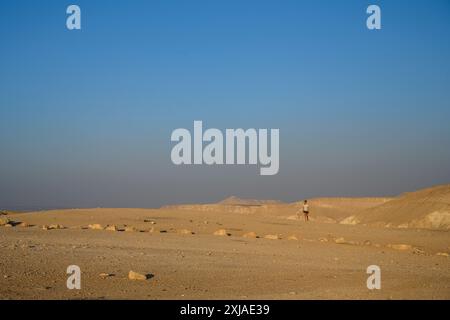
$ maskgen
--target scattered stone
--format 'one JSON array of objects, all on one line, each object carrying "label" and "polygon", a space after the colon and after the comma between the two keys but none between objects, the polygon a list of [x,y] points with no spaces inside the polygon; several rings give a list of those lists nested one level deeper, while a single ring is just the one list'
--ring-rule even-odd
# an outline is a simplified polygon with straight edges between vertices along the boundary
[{"label": "scattered stone", "polygon": [[341,224],[353,225],[361,223],[360,222],[358,218],[357,218],[353,215],[348,217],[347,217],[339,222]]},{"label": "scattered stone", "polygon": [[105,228],[100,224],[89,224],[88,227],[89,229],[96,230],[102,230]]},{"label": "scattered stone", "polygon": [[443,252],[439,252],[435,255],[440,256],[442,256],[449,257],[449,253]]},{"label": "scattered stone", "polygon": [[323,237],[322,237],[318,239],[320,242],[324,243],[328,242],[328,239]]},{"label": "scattered stone", "polygon": [[339,237],[334,240],[336,244],[354,245],[360,245],[360,243],[354,241],[350,241],[346,240],[342,237]]},{"label": "scattered stone", "polygon": [[294,235],[289,236],[287,239],[290,240],[298,241],[298,238]]},{"label": "scattered stone", "polygon": [[280,239],[278,235],[272,235],[270,234],[263,237],[266,239],[274,240],[278,240]]},{"label": "scattered stone", "polygon": [[163,233],[167,233],[167,230],[161,230],[158,232]]},{"label": "scattered stone", "polygon": [[229,232],[228,234],[227,231],[224,229],[220,229],[216,231],[213,234],[217,236],[230,236]]},{"label": "scattered stone", "polygon": [[410,245],[406,244],[388,244],[388,247],[392,249],[399,250],[411,250],[414,248]]},{"label": "scattered stone", "polygon": [[133,271],[129,271],[128,278],[131,280],[147,280],[149,277],[149,275],[141,274]]},{"label": "scattered stone", "polygon": [[5,226],[9,224],[10,222],[10,220],[6,217],[0,217],[0,226]]},{"label": "scattered stone", "polygon": [[249,232],[247,233],[246,233],[242,236],[245,238],[259,238],[257,234],[254,232]]},{"label": "scattered stone", "polygon": [[10,224],[5,224],[4,227],[13,227],[13,225],[9,223]]},{"label": "scattered stone", "polygon": [[373,243],[369,240],[366,240],[362,243],[366,246],[371,246],[372,244]]},{"label": "scattered stone", "polygon": [[347,241],[342,237],[338,237],[340,238],[336,238],[335,241],[336,244],[347,244]]},{"label": "scattered stone", "polygon": [[144,222],[153,224],[157,224],[156,223],[154,220],[150,219],[144,219]]},{"label": "scattered stone", "polygon": [[43,225],[42,228],[44,230],[49,230],[60,229],[64,229],[66,228],[62,225],[57,224],[54,224],[50,225]]},{"label": "scattered stone", "polygon": [[101,278],[105,278],[114,276],[114,274],[105,273],[100,273],[99,275]]},{"label": "scattered stone", "polygon": [[131,226],[128,226],[124,228],[125,232],[136,232],[138,231],[135,227]]},{"label": "scattered stone", "polygon": [[46,287],[38,287],[35,289],[43,291],[52,289],[52,287],[48,286],[44,286]]},{"label": "scattered stone", "polygon": [[105,230],[110,231],[119,231],[117,227],[118,226],[112,225],[108,225],[105,229]]},{"label": "scattered stone", "polygon": [[3,226],[7,227],[14,227],[20,224],[21,224],[21,222],[9,220],[9,222]]},{"label": "scattered stone", "polygon": [[29,224],[25,222],[22,222],[17,226],[22,227],[31,227],[31,225],[29,225]]},{"label": "scattered stone", "polygon": [[195,233],[190,230],[186,229],[182,229],[177,231],[179,232],[177,233],[188,235],[192,235]]},{"label": "scattered stone", "polygon": [[417,248],[414,248],[412,253],[414,254],[421,255],[425,255],[425,251],[421,249]]}]

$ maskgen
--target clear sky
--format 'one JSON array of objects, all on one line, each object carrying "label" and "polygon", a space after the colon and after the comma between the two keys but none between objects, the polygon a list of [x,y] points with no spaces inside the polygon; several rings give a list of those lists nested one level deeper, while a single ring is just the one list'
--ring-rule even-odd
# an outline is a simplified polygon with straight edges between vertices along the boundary
[{"label": "clear sky", "polygon": [[[0,2],[0,208],[96,207],[153,207],[170,203],[217,201],[230,195],[252,198],[269,198],[289,201],[318,196],[375,196],[396,194],[450,181],[450,0],[380,1],[189,0],[115,1],[15,1]],[[256,166],[174,166],[170,159],[170,133],[177,128],[192,128],[194,120],[202,120],[207,128],[280,128],[280,172],[274,176],[260,176]],[[382,30],[372,32],[366,28],[366,7],[377,3],[382,9]],[[71,4],[80,5],[82,13],[82,31],[69,31],[66,27],[66,7]]]}]

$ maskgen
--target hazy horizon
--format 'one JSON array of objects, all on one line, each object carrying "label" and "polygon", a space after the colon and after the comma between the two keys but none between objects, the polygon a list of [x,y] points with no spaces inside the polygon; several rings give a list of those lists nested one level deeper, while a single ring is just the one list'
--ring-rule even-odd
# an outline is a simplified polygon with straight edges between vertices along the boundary
[{"label": "hazy horizon", "polygon": [[[444,0],[428,1],[376,1],[382,8],[382,29],[375,31],[366,29],[366,1],[230,1],[223,2],[143,1],[120,2],[76,1],[82,11],[82,30],[70,31],[65,28],[67,2],[39,2],[19,0],[0,4],[0,35],[2,42],[0,65],[0,209],[100,207],[157,207],[168,204],[216,202],[233,195],[243,198],[272,199],[288,202],[314,197],[333,196],[390,196],[450,182],[450,3]],[[206,128],[280,128],[280,169],[276,176],[260,176],[256,166],[175,166],[170,160],[171,132],[177,128],[192,129],[194,120],[202,120]]]},{"label": "hazy horizon", "polygon": [[[291,200],[283,200],[271,198],[247,198],[241,197],[237,195],[233,195],[225,196],[221,198],[208,201],[194,202],[190,201],[182,202],[164,203],[160,205],[152,206],[147,206],[143,207],[139,206],[123,206],[109,207],[112,208],[158,208],[166,206],[184,204],[210,204],[217,203],[232,197],[235,197],[242,200],[278,201],[282,203],[292,203],[309,199],[307,200],[322,198],[337,198],[341,197],[346,198],[388,198],[400,196],[402,194],[416,191],[429,188],[436,187],[437,185],[426,187],[420,189],[412,190],[408,190],[398,194],[382,195],[358,195],[360,196],[344,195],[339,196],[333,195],[326,195],[306,197],[301,197],[297,199]],[[108,208],[108,206],[79,206],[75,205],[57,206],[46,205],[48,206],[36,205],[38,206],[28,205],[23,206],[17,205],[19,206],[0,207],[0,210],[23,211],[55,210],[62,209],[80,209],[103,208]]]}]

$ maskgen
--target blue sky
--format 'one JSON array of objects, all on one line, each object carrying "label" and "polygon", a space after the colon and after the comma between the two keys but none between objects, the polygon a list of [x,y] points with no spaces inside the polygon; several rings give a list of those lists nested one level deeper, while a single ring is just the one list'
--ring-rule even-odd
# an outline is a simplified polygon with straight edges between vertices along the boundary
[{"label": "blue sky", "polygon": [[[215,201],[230,195],[257,198],[273,198],[289,201],[316,196],[371,196],[395,194],[450,181],[450,1],[198,1],[17,1],[0,3],[0,207],[88,207],[93,206],[150,207],[168,203]],[[171,131],[181,127],[192,129],[193,120],[202,120],[207,128],[280,128],[280,171],[278,175],[261,177],[256,167],[219,166],[175,166],[170,162]],[[366,28],[366,7],[377,3],[382,9],[382,30],[372,32]],[[66,30],[66,7],[71,4],[80,5],[82,13],[82,31]]]}]

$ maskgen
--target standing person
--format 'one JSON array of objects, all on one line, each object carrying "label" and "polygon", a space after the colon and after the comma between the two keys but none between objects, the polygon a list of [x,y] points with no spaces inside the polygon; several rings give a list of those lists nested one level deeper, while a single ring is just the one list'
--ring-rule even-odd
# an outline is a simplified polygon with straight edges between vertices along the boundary
[{"label": "standing person", "polygon": [[303,208],[303,212],[305,221],[309,221],[309,206],[307,202],[307,200],[304,200]]}]

